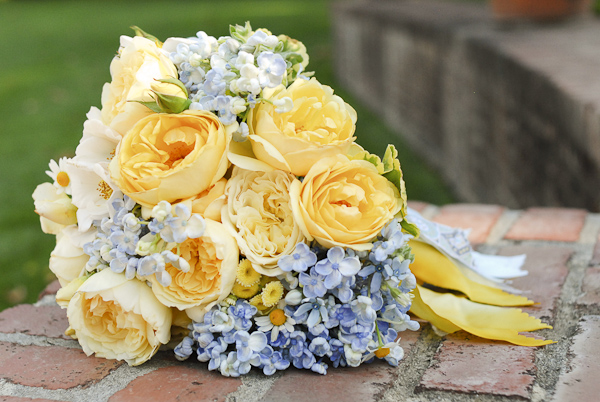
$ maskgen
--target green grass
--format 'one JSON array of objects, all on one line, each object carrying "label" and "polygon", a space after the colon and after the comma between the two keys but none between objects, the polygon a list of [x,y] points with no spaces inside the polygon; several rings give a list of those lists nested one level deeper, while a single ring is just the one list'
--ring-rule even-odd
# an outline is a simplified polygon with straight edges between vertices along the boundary
[{"label": "green grass", "polygon": [[[357,133],[360,142],[373,152],[381,152],[394,136],[378,119],[334,84],[331,63],[332,45],[330,39],[329,0],[310,0],[228,1],[224,0],[184,1],[174,2],[142,1],[52,1],[0,2],[0,145],[1,186],[0,199],[0,310],[18,302],[32,302],[52,277],[48,268],[48,259],[54,244],[54,237],[41,232],[38,219],[33,210],[32,192],[39,183],[50,180],[45,174],[49,160],[65,156],[72,156],[80,138],[85,115],[91,106],[100,106],[101,86],[110,79],[109,64],[119,45],[119,35],[132,35],[130,25],[136,25],[162,39],[171,36],[192,36],[201,29],[214,36],[227,35],[229,24],[242,24],[248,19],[254,27],[266,27],[276,34],[285,33],[304,42],[310,54],[310,68],[321,82],[332,85],[342,97],[356,108],[359,118]],[[394,141],[400,153],[410,198],[442,204],[452,200],[438,178],[402,144]]]}]

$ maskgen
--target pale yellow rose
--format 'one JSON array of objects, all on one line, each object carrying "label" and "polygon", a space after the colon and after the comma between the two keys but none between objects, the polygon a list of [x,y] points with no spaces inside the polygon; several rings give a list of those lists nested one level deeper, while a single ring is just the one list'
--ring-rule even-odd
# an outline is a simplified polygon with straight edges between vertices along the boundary
[{"label": "pale yellow rose", "polygon": [[224,177],[212,186],[201,193],[194,199],[192,201],[192,213],[196,213],[206,218],[219,222],[221,222],[221,210],[226,201],[226,198],[224,194],[227,181]]},{"label": "pale yellow rose", "polygon": [[57,235],[57,243],[51,254],[49,265],[50,270],[54,273],[60,282],[61,286],[65,286],[75,279],[82,275],[85,271],[85,267],[90,257],[84,253],[82,248],[75,245],[69,236],[62,232]]},{"label": "pale yellow rose", "polygon": [[110,359],[124,360],[130,365],[138,365],[148,360],[157,352],[159,347],[169,341],[172,318],[171,309],[160,303],[146,283],[136,279],[127,280],[124,274],[116,274],[109,269],[105,269],[93,275],[82,284],[71,298],[67,308],[67,314],[70,326],[87,356],[95,353],[98,357]]},{"label": "pale yellow rose", "polygon": [[152,113],[148,108],[134,101],[153,101],[151,94],[151,89],[181,97],[186,98],[186,94],[176,86],[157,82],[158,79],[179,78],[176,67],[162,50],[158,48],[155,42],[139,36],[132,38],[122,35],[120,52],[112,61],[110,67],[112,81],[104,85],[102,93],[102,119],[104,123],[123,135],[140,119]]},{"label": "pale yellow rose", "polygon": [[301,183],[292,174],[279,170],[275,170],[268,172],[255,172],[234,167],[231,177],[228,181],[226,190],[227,204],[223,208],[221,216],[224,224],[235,237],[242,253],[251,262],[254,269],[261,274],[269,276],[274,276],[284,273],[277,265],[280,258],[293,252],[296,244],[304,241],[305,237],[302,233],[292,214],[289,192],[293,182]]},{"label": "pale yellow rose", "polygon": [[151,208],[163,200],[173,203],[194,197],[210,187],[223,177],[228,167],[227,152],[231,134],[225,130],[217,117],[213,113],[202,111],[186,111],[179,114],[152,114],[139,121],[125,136],[117,148],[115,156],[109,166],[111,177],[123,193],[142,205]]},{"label": "pale yellow rose", "polygon": [[306,80],[298,79],[288,89],[282,86],[272,89],[265,88],[263,96],[272,103],[287,97],[293,100],[293,109],[285,113],[277,113],[277,106],[267,102],[261,102],[251,110],[248,117],[249,137],[256,158],[276,168],[303,177],[315,162],[326,157],[347,153],[354,139],[356,116],[355,110],[336,95],[330,87],[320,84],[316,79]]},{"label": "pale yellow rose", "polygon": [[63,192],[59,193],[57,188],[51,183],[46,182],[37,186],[32,196],[34,200],[35,211],[40,217],[42,229],[46,233],[56,234],[66,226],[77,223],[77,219],[76,215],[77,209],[72,203],[71,198]]},{"label": "pale yellow rose", "polygon": [[322,245],[328,248],[336,246],[347,247],[357,250],[369,250],[372,246],[371,241],[388,222],[392,220],[402,207],[403,203],[398,190],[392,183],[378,173],[377,168],[369,162],[362,160],[350,160],[345,156],[340,155],[317,162],[310,170],[301,183],[293,182],[290,193],[292,202],[294,218],[298,221],[303,232],[309,240],[315,239]]},{"label": "pale yellow rose", "polygon": [[193,318],[197,315],[209,310],[212,306],[227,297],[232,289],[239,260],[239,250],[234,238],[226,231],[222,224],[205,218],[206,230],[200,238],[186,240],[179,247],[180,255],[190,264],[189,272],[183,272],[167,263],[165,270],[172,276],[172,283],[167,287],[162,286],[153,275],[148,279],[152,284],[152,290],[160,302],[165,305],[192,312],[188,313]]}]

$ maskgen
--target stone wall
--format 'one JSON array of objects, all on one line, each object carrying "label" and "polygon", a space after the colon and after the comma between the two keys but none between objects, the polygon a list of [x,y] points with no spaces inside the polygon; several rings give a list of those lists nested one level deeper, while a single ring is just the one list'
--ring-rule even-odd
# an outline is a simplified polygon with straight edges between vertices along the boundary
[{"label": "stone wall", "polygon": [[405,1],[380,1],[339,2],[333,9],[336,74],[340,83],[376,112],[419,153],[438,169],[460,199],[470,202],[499,203],[510,207],[521,208],[535,205],[584,207],[594,212],[600,208],[600,19],[586,17],[555,24],[529,24],[501,25],[493,20],[486,5],[465,2]]}]

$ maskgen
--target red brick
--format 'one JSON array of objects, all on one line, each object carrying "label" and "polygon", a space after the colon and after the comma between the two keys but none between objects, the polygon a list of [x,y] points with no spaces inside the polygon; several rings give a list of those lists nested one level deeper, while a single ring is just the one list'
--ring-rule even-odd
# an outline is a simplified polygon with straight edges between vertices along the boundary
[{"label": "red brick", "polygon": [[202,402],[207,401],[225,401],[227,395],[237,390],[242,383],[240,379],[224,377],[217,372],[211,372],[197,363],[195,367],[175,366],[161,368],[134,380],[124,389],[116,393],[110,398],[108,402],[134,402],[159,401],[163,402],[186,401]]},{"label": "red brick", "polygon": [[47,285],[45,289],[39,294],[38,299],[39,300],[45,296],[48,295],[55,295],[60,288],[60,284],[58,280],[54,280],[54,281]]},{"label": "red brick", "polygon": [[418,212],[422,212],[429,204],[425,202],[417,201],[408,201],[408,206]]},{"label": "red brick", "polygon": [[[400,340],[399,345],[404,349],[405,359],[409,355],[412,349],[418,340],[418,339],[421,334],[422,330],[420,329],[417,331],[413,331],[407,330],[399,333]],[[420,322],[421,328],[422,328],[426,325],[426,321],[418,319],[416,320]]]},{"label": "red brick", "polygon": [[562,287],[568,273],[567,263],[574,251],[568,248],[540,247],[513,246],[500,249],[500,255],[513,255],[524,254],[527,256],[524,267],[530,274],[513,280],[512,286],[525,292],[524,295],[539,304],[530,307],[522,308],[522,310],[532,315],[542,319],[547,323],[552,324],[556,304],[561,292]]},{"label": "red brick", "polygon": [[62,402],[54,399],[52,400],[46,399],[34,399],[22,397],[8,396],[0,396],[0,402]]},{"label": "red brick", "polygon": [[66,311],[57,306],[35,306],[27,304],[23,304],[5,310],[0,313],[0,332],[9,333],[19,333],[57,338],[72,339],[64,335],[64,331],[68,328],[68,323]]},{"label": "red brick", "polygon": [[24,346],[0,341],[0,377],[4,378],[13,383],[35,387],[43,387],[47,389],[66,389],[78,386],[86,387],[101,380],[120,365],[120,362],[87,356],[80,350],[54,346],[50,347],[44,347],[32,345]]},{"label": "red brick", "polygon": [[425,371],[417,390],[450,391],[467,393],[488,394],[527,398],[534,382],[535,364],[535,348],[522,347],[494,341],[485,340],[461,331],[455,334],[448,335],[433,359],[438,363],[432,365]]},{"label": "red brick", "polygon": [[469,204],[457,204],[455,205],[448,205],[441,208],[440,213],[433,218],[433,221],[446,225],[466,229],[472,229],[468,239],[473,243],[484,243],[493,227],[506,208],[495,205]]},{"label": "red brick", "polygon": [[598,394],[600,390],[598,383],[598,379],[600,379],[600,361],[597,356],[600,356],[600,316],[586,316],[581,319],[578,328],[580,332],[573,338],[573,342],[570,350],[572,357],[570,362],[567,366],[566,372],[562,373],[557,384],[554,401],[559,402],[572,402],[593,401],[598,400]]},{"label": "red brick", "polygon": [[590,305],[600,305],[600,267],[590,267],[586,270],[582,285],[582,290],[583,294],[579,297],[577,301],[579,304]]},{"label": "red brick", "polygon": [[292,367],[286,371],[284,375],[276,380],[262,400],[268,402],[284,401],[289,402],[303,402],[308,400],[312,402],[355,401],[367,402],[379,400],[379,395],[385,391],[398,376],[397,368],[392,367],[384,361],[376,361],[371,364],[364,364],[357,368],[329,368],[326,375],[320,375],[308,370],[299,370]]},{"label": "red brick", "polygon": [[506,234],[505,238],[513,240],[541,240],[567,242],[574,242],[578,240],[585,221],[587,213],[585,210],[560,208],[531,208],[524,212]]}]

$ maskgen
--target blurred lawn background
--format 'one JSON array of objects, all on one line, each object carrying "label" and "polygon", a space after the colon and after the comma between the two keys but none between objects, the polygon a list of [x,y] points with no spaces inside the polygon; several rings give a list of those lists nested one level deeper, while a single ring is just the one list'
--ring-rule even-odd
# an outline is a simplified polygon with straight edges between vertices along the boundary
[{"label": "blurred lawn background", "polygon": [[297,1],[281,0],[247,1],[214,0],[169,2],[163,1],[0,1],[0,162],[2,168],[0,200],[0,310],[17,303],[35,301],[40,291],[54,278],[48,267],[49,255],[54,246],[54,237],[41,232],[31,196],[37,184],[51,180],[45,174],[49,160],[73,155],[81,135],[86,113],[92,105],[99,107],[102,85],[110,80],[109,65],[118,48],[120,35],[133,35],[130,25],[136,25],[163,40],[170,36],[194,36],[200,29],[216,37],[228,34],[228,24],[243,24],[247,19],[255,28],[266,27],[276,34],[284,33],[305,43],[310,57],[309,68],[321,82],[333,86],[336,92],[357,109],[358,117],[357,140],[372,152],[381,154],[388,142],[394,142],[399,151],[410,199],[440,204],[451,202],[452,198],[437,176],[413,154],[376,118],[336,85],[332,71],[332,47],[330,31],[330,0],[309,0]]}]

